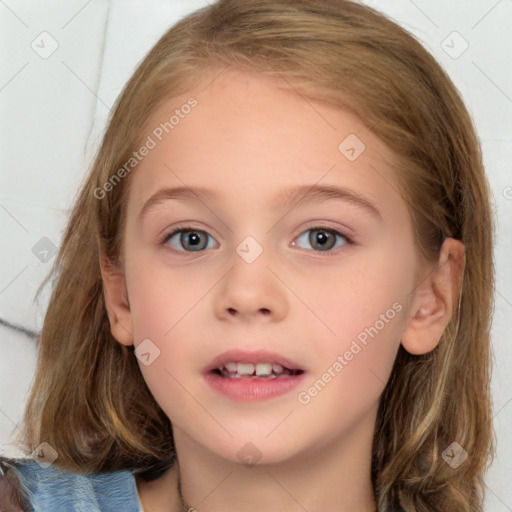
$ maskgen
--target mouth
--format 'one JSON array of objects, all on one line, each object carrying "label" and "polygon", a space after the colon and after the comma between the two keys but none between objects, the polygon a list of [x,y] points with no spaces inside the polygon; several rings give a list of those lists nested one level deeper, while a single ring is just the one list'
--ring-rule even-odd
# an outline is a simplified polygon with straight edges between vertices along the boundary
[{"label": "mouth", "polygon": [[288,393],[302,381],[306,374],[306,370],[293,361],[280,355],[266,351],[249,352],[236,350],[223,353],[212,361],[204,370],[205,380],[212,389],[232,400],[239,401],[257,401],[269,399]]},{"label": "mouth", "polygon": [[224,378],[273,379],[299,375],[305,373],[305,370],[293,361],[279,354],[261,350],[255,351],[230,350],[221,354],[217,357],[204,369],[204,373],[211,373]]},{"label": "mouth", "polygon": [[283,378],[304,373],[304,371],[300,369],[290,369],[278,363],[273,362],[249,363],[245,363],[230,361],[214,369],[210,372],[224,378],[238,378],[261,379],[268,379]]}]

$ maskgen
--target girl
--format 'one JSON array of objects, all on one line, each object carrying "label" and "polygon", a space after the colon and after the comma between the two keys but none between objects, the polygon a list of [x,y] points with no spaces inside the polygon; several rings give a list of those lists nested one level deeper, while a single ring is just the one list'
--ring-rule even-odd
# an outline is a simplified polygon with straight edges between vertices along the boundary
[{"label": "girl", "polygon": [[437,63],[410,34],[369,7],[342,0],[222,0],[187,17],[166,33],[141,63],[118,100],[97,157],[75,204],[54,269],[55,285],[40,340],[38,370],[26,410],[22,442],[32,460],[4,460],[4,483],[12,487],[12,501],[27,510],[220,511],[318,511],[383,512],[482,511],[483,477],[494,449],[489,390],[490,358],[489,331],[493,289],[493,227],[487,183],[476,133],[458,92]]}]

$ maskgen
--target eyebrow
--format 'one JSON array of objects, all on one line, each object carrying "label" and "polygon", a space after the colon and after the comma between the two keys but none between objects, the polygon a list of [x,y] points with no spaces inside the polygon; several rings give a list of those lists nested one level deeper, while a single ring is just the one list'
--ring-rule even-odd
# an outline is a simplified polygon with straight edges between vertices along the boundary
[{"label": "eyebrow", "polygon": [[[280,191],[274,197],[271,206],[273,209],[291,207],[300,202],[311,203],[316,201],[331,200],[339,200],[347,202],[356,206],[361,209],[366,211],[378,219],[382,220],[382,215],[375,205],[367,198],[348,188],[329,185],[303,185]],[[161,189],[149,198],[144,204],[139,215],[141,220],[148,212],[156,206],[164,202],[171,200],[182,200],[186,199],[204,202],[218,198],[217,194],[213,191],[202,187],[195,187],[182,186],[178,187]]]}]

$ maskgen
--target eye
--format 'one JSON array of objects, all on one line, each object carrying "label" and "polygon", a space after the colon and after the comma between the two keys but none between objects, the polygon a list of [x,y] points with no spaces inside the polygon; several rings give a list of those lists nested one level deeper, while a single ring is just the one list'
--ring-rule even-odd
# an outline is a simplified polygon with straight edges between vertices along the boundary
[{"label": "eye", "polygon": [[[335,230],[322,227],[316,227],[308,230],[301,234],[297,239],[298,240],[303,243],[309,243],[312,248],[316,251],[325,252],[352,243],[349,238]],[[295,241],[291,245],[298,245]]]},{"label": "eye", "polygon": [[188,227],[181,227],[176,229],[164,238],[163,243],[168,244],[175,249],[179,251],[184,251],[188,252],[201,251],[206,249],[215,247],[215,243],[211,244],[207,243],[209,237],[213,242],[213,238],[209,234],[204,231]]}]

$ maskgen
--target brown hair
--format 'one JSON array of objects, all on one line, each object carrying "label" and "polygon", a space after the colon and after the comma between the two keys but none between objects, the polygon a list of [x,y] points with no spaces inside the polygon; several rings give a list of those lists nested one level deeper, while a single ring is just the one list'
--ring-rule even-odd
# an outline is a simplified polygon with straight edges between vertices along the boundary
[{"label": "brown hair", "polygon": [[[209,80],[228,66],[285,79],[302,94],[354,112],[395,153],[397,175],[415,227],[418,251],[428,261],[435,261],[442,238],[448,236],[461,240],[466,248],[466,266],[458,314],[450,322],[437,348],[424,355],[411,355],[401,345],[388,383],[381,397],[373,445],[372,480],[380,511],[430,512],[438,510],[481,512],[484,492],[483,475],[495,450],[490,397],[490,328],[494,283],[493,248],[494,226],[479,142],[469,115],[456,88],[432,56],[408,32],[369,7],[341,0],[222,0],[183,19],[163,35],[136,70],[117,101],[95,161],[74,206],[52,273],[54,286],[40,340],[37,372],[25,413],[24,444],[30,451],[45,440],[58,451],[57,466],[77,472],[126,469],[140,471],[170,464],[174,456],[171,424],[148,390],[132,350],[113,339],[104,302],[99,262],[100,251],[114,263],[122,259],[122,240],[129,175],[100,200],[95,193],[126,162],[145,136],[142,127],[164,99],[181,94]],[[470,454],[466,461],[455,470],[440,455],[454,441]]]}]

